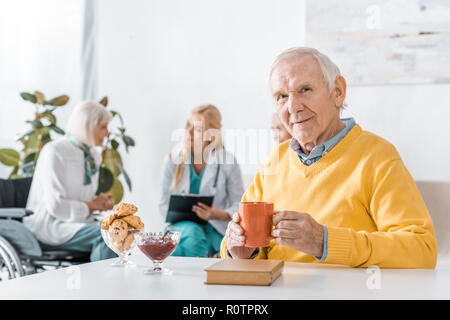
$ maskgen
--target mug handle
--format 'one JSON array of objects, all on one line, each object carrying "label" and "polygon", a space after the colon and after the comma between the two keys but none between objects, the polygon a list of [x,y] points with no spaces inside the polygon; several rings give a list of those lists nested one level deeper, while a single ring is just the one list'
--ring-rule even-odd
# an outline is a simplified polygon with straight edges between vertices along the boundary
[{"label": "mug handle", "polygon": [[[281,211],[277,210],[273,210],[273,212],[271,214],[272,220],[273,218],[273,216]],[[275,238],[271,235],[270,234],[270,239],[272,240]],[[272,222],[272,231],[275,227]]]}]

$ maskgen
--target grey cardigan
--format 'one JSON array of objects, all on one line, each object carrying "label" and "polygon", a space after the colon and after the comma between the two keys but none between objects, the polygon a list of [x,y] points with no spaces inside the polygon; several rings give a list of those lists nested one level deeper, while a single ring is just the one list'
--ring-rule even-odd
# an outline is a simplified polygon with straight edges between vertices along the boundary
[{"label": "grey cardigan", "polygon": [[[220,210],[227,211],[231,218],[234,213],[238,211],[238,206],[244,191],[242,177],[240,168],[236,160],[232,154],[224,150],[216,152],[211,152],[204,170],[205,170],[202,178],[199,193],[203,195],[214,195],[214,199],[213,204]],[[162,187],[162,192],[159,203],[159,210],[164,219],[166,218],[170,196],[172,192],[171,186],[176,166],[176,162],[172,160],[167,156],[163,162]],[[175,194],[185,194],[189,193],[190,187],[190,164],[185,163],[183,166],[182,176],[176,190]],[[228,224],[228,221],[216,220],[210,220],[209,222],[220,234],[224,235]],[[220,168],[215,189],[214,182],[216,175],[218,164]]]}]

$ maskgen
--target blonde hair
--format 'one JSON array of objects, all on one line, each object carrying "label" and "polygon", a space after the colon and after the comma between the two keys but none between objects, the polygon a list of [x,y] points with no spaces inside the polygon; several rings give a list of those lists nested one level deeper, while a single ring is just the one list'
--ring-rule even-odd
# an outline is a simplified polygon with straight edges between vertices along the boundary
[{"label": "blonde hair", "polygon": [[89,146],[94,146],[94,130],[99,123],[105,123],[110,121],[113,117],[111,113],[101,104],[91,100],[84,101],[75,106],[68,120],[66,128],[66,132],[76,139],[78,142],[83,143]]},{"label": "blonde hair", "polygon": [[[222,126],[221,121],[221,115],[219,109],[215,106],[211,104],[206,104],[197,107],[192,110],[189,117],[196,114],[202,116],[205,123],[206,129],[206,134],[211,133],[210,129],[215,129],[214,134],[210,137],[207,136],[206,138],[215,138],[205,149],[203,156],[203,160],[207,152],[222,149],[224,149],[223,141],[222,136],[220,131]],[[172,191],[175,192],[180,181],[182,176],[183,169],[183,165],[190,156],[191,151],[185,143],[181,156],[178,160],[177,164],[172,182]],[[169,154],[169,159],[171,159],[171,154]]]}]

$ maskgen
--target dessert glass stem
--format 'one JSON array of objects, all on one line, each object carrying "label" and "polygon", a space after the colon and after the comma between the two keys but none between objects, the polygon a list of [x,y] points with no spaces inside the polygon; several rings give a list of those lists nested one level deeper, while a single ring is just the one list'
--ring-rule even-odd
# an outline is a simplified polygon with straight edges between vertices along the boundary
[{"label": "dessert glass stem", "polygon": [[128,260],[128,255],[124,255],[120,254],[117,260],[110,265],[112,266],[127,267],[131,266],[135,266],[136,265],[132,262]]},{"label": "dessert glass stem", "polygon": [[156,272],[162,272],[163,268],[163,262],[161,261],[153,261],[153,271]]}]

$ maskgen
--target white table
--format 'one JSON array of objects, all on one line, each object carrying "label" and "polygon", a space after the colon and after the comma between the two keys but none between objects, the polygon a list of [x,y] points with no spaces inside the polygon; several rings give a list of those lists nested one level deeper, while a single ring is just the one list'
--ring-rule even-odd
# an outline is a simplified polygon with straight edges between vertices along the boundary
[{"label": "white table", "polygon": [[450,263],[439,263],[435,270],[412,269],[382,269],[374,270],[351,268],[333,265],[294,263],[286,263],[282,274],[271,286],[265,287],[258,286],[214,285],[203,284],[206,278],[205,268],[220,259],[198,258],[170,257],[163,263],[174,271],[171,276],[143,275],[143,270],[151,266],[151,261],[141,254],[131,256],[131,260],[137,263],[137,267],[123,268],[110,266],[114,259],[106,260],[27,276],[0,283],[0,299],[140,299],[189,300],[246,300],[250,299],[263,300],[344,299],[450,299]]}]

